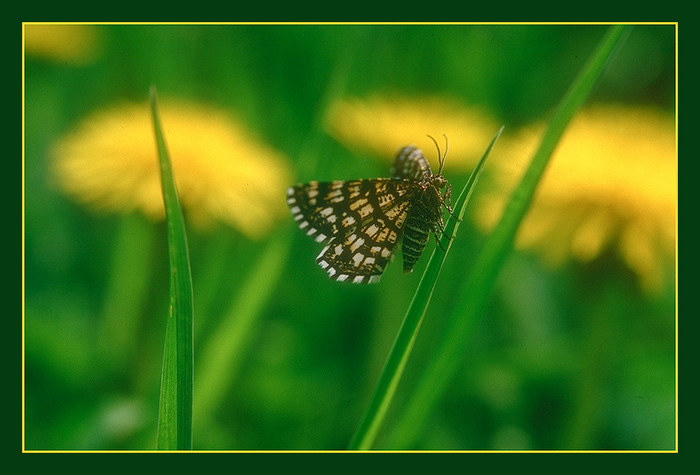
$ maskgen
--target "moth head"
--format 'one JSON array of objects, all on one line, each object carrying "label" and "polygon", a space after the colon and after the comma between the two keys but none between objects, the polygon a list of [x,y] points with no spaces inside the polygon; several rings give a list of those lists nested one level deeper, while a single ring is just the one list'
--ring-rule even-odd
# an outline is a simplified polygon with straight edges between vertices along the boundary
[{"label": "moth head", "polygon": [[448,183],[446,179],[441,175],[437,175],[433,177],[433,182],[436,187],[440,189],[444,188]]}]

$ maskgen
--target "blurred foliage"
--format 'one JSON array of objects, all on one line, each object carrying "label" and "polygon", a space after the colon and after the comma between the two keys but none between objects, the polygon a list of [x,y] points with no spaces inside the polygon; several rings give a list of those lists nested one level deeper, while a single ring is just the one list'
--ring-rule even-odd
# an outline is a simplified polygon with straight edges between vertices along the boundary
[{"label": "blurred foliage", "polygon": [[[330,105],[338,99],[376,95],[439,96],[482,108],[507,132],[545,120],[605,31],[606,26],[514,25],[159,25],[61,26],[25,25],[25,449],[153,449],[169,287],[164,223],[136,211],[96,212],[71,199],[55,170],[57,145],[95,113],[123,103],[146,104],[149,86],[157,86],[161,100],[191,101],[227,113],[277,154],[298,181],[387,176],[387,160],[329,137],[324,125]],[[675,449],[675,265],[673,253],[664,257],[663,280],[650,291],[612,247],[604,247],[589,261],[566,260],[555,266],[543,264],[535,249],[514,251],[500,275],[487,312],[464,346],[462,369],[417,439],[402,441],[401,449]],[[344,449],[358,424],[427,259],[424,255],[415,273],[402,276],[399,264],[390,265],[378,286],[351,286],[331,281],[314,262],[319,246],[296,229],[290,216],[281,215],[266,235],[254,237],[221,221],[189,227],[195,302],[195,449]],[[675,103],[675,33],[673,25],[636,26],[599,84],[591,102],[655,108],[673,122]],[[402,437],[391,429],[443,330],[442,318],[485,234],[469,210],[454,246],[443,272],[378,445],[390,448]],[[465,182],[469,169],[451,168],[445,174],[457,188]],[[508,160],[496,147],[491,162]]]}]

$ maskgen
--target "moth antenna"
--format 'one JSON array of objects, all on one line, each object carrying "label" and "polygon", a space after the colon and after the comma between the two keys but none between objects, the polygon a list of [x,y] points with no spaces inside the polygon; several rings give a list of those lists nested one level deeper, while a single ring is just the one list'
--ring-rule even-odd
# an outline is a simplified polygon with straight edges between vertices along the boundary
[{"label": "moth antenna", "polygon": [[442,158],[442,163],[440,167],[440,173],[442,170],[442,166],[443,168],[446,161],[446,157],[448,152],[449,147],[449,143],[448,138],[446,134],[442,134],[445,139],[445,150],[444,154]]},{"label": "moth antenna", "polygon": [[439,170],[437,175],[441,174],[444,163],[444,159],[441,153],[440,147],[439,146],[435,138],[430,135],[427,135],[433,142],[436,146],[439,164]]}]

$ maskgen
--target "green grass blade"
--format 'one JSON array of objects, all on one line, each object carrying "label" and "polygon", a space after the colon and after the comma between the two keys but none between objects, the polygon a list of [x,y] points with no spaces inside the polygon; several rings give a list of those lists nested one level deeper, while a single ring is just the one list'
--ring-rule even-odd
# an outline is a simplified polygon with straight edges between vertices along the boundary
[{"label": "green grass blade", "polygon": [[449,382],[459,369],[463,356],[463,348],[480,316],[498,272],[511,248],[518,228],[529,207],[538,184],[557,144],[571,120],[590,93],[609,59],[629,31],[629,26],[613,26],[609,30],[556,109],[527,170],[504,210],[504,214],[474,262],[474,266],[467,279],[446,327],[445,335],[411,397],[401,418],[387,440],[388,447],[397,448],[410,446],[424,427],[432,409],[444,392]]},{"label": "green grass blade", "polygon": [[160,123],[155,90],[151,90],[151,107],[160,167],[166,215],[170,269],[170,301],[166,335],[160,399],[157,441],[157,448],[161,450],[188,450],[192,448],[193,360],[193,318],[192,285],[189,256],[183,216],[179,201],[168,154]]},{"label": "green grass blade", "polygon": [[424,315],[429,303],[441,269],[463,215],[472,192],[490,152],[503,129],[501,127],[494,137],[459,195],[454,208],[455,214],[448,219],[445,228],[445,232],[441,238],[441,245],[436,247],[430,259],[409,307],[381,374],[370,404],[349,446],[350,450],[368,450],[372,445],[393,397],[418,333]]},{"label": "green grass blade", "polygon": [[279,279],[282,275],[290,249],[291,238],[287,231],[274,236],[263,251],[255,267],[239,287],[239,292],[210,339],[206,341],[198,355],[198,376],[195,388],[197,403],[195,416],[196,428],[205,427],[213,412],[220,404],[230,386],[230,382],[235,379],[239,371],[242,359],[260,321],[261,310],[274,294]]}]

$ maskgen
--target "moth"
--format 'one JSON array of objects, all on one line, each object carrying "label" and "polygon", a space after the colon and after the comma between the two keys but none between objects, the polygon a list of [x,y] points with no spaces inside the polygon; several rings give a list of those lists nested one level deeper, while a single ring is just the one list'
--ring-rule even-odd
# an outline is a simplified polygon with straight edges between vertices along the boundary
[{"label": "moth", "polygon": [[437,141],[431,137],[438,151],[439,168],[437,174],[433,173],[427,160],[419,149],[412,145],[401,148],[394,159],[390,178],[381,178],[323,182],[315,181],[294,185],[287,190],[287,203],[298,226],[316,241],[326,245],[315,260],[329,275],[331,279],[356,283],[378,283],[398,243],[402,240],[403,269],[405,273],[411,272],[423,252],[432,232],[439,246],[439,237],[444,232],[443,207],[451,214],[451,186],[442,174],[448,147],[446,135],[445,153],[441,154]]}]

